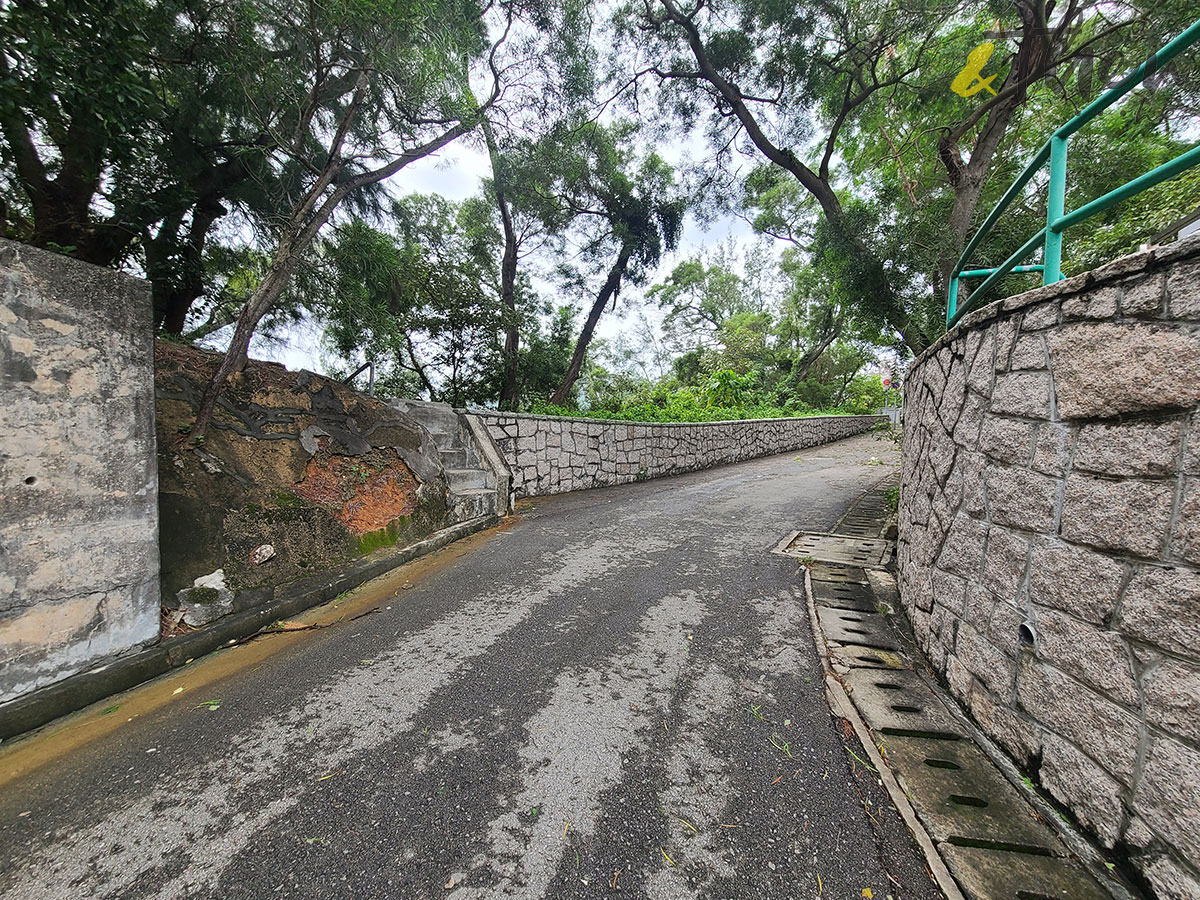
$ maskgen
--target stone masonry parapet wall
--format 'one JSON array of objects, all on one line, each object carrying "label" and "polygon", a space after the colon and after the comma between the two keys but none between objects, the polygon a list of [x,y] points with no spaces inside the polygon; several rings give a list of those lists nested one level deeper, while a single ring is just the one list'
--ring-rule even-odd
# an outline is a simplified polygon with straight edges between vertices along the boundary
[{"label": "stone masonry parapet wall", "polygon": [[995,303],[973,313],[914,361],[905,378],[906,414],[898,555],[901,598],[923,650],[980,727],[1008,751],[1104,845],[1126,855],[1160,897],[1182,900],[1200,895],[1200,625],[1200,239],[1124,258],[1093,272]]},{"label": "stone masonry parapet wall", "polygon": [[742,420],[704,423],[646,423],[470,410],[485,425],[512,474],[512,491],[519,497],[554,494],[671,475],[814,446],[861,433],[888,418],[879,416],[818,416],[802,418]]}]

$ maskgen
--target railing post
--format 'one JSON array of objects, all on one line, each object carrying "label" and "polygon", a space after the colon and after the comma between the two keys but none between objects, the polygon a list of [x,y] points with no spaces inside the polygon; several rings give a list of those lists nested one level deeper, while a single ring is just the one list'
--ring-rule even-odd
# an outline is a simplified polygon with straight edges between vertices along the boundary
[{"label": "railing post", "polygon": [[1065,209],[1067,138],[1056,134],[1050,138],[1049,178],[1047,202],[1047,224],[1044,244],[1043,265],[1043,285],[1052,284],[1061,279],[1062,244],[1063,236],[1061,232],[1056,232],[1053,227],[1054,223],[1063,216]]},{"label": "railing post", "polygon": [[959,287],[959,274],[954,274],[950,280],[948,301],[946,319],[947,327],[952,322],[957,310],[957,303]]}]

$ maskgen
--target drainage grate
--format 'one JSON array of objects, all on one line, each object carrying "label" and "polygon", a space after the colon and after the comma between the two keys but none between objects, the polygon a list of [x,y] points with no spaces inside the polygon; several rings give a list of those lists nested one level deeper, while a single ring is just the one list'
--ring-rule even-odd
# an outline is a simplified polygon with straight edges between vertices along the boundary
[{"label": "drainage grate", "polygon": [[850,582],[839,582],[821,581],[814,579],[812,583],[813,600],[819,606],[873,613],[879,611],[878,604],[869,586]]},{"label": "drainage grate", "polygon": [[941,854],[968,900],[1079,900],[1111,900],[1111,896],[1075,864],[1059,857],[997,849],[989,846],[966,846],[948,841],[940,845]]},{"label": "drainage grate", "polygon": [[884,567],[890,551],[889,542],[885,540],[816,533],[797,532],[790,535],[776,548],[776,552],[796,558],[876,568]]},{"label": "drainage grate", "polygon": [[[859,585],[869,590],[866,573],[863,568],[838,564],[820,563],[810,563],[808,567],[808,573],[814,583],[826,583]],[[781,552],[794,537],[797,533],[793,532],[777,547],[777,552]]]},{"label": "drainage grate", "polygon": [[[843,675],[843,682],[863,718],[873,730],[888,732],[927,733],[960,737],[961,732],[955,721],[917,675],[911,672],[896,672],[883,676],[876,670],[856,668]],[[958,790],[954,793],[967,794],[967,790]]]},{"label": "drainage grate", "polygon": [[892,626],[902,623],[872,610],[877,586],[890,579],[878,575],[868,583],[865,567],[878,567],[887,557],[888,541],[862,539],[859,534],[884,518],[882,497],[869,493],[835,527],[836,535],[792,533],[776,548],[776,552],[819,561],[806,561],[818,649],[828,652],[832,672],[860,716],[930,837],[967,900],[1111,900],[1105,890],[1069,856],[1059,838],[968,736],[940,693],[927,686],[895,648],[903,646]]},{"label": "drainage grate", "polygon": [[842,644],[863,646],[892,651],[899,649],[894,637],[883,616],[877,614],[839,608],[822,607],[817,610],[821,627],[827,640]]}]

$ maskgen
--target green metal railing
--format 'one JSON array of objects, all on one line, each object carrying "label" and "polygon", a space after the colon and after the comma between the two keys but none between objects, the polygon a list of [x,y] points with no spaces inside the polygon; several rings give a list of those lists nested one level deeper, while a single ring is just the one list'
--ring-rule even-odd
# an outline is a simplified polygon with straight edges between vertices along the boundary
[{"label": "green metal railing", "polygon": [[[958,304],[959,280],[965,277],[986,277],[971,296],[983,296],[983,292],[1009,273],[1043,272],[1043,286],[1061,280],[1063,231],[1127,198],[1175,176],[1194,165],[1200,164],[1200,145],[1069,213],[1065,212],[1067,146],[1069,138],[1123,96],[1200,39],[1200,19],[1190,26],[1053,133],[987,217],[963,250],[950,279],[947,307],[947,327],[952,326],[970,308],[970,297],[960,309]],[[1049,171],[1046,225],[1028,240],[999,267],[965,270],[971,256],[1001,216],[1030,180],[1048,161]],[[1042,263],[1038,265],[1017,265],[1037,249],[1040,243],[1043,248]]]}]

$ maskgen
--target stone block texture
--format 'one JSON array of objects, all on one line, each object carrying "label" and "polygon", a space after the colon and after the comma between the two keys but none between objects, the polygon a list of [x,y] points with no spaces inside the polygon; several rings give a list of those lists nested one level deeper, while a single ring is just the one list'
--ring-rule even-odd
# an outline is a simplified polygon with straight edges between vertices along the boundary
[{"label": "stone block texture", "polygon": [[1159,898],[1200,898],[1200,569],[1200,277],[1200,238],[1115,261],[1088,274],[994,303],[970,315],[912,363],[905,382],[906,408],[898,551],[900,592],[920,645],[982,729],[1015,756],[1105,846],[1126,852]]},{"label": "stone block texture", "polygon": [[835,416],[698,423],[640,423],[518,414],[471,410],[487,428],[510,469],[514,496],[525,497],[569,492],[682,473],[820,445],[859,434],[888,419],[883,416]]},{"label": "stone block texture", "polygon": [[157,484],[150,288],[145,282],[37,249],[0,240],[0,606],[0,704],[158,638],[160,624]]}]

